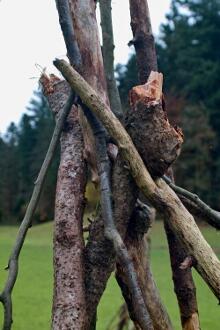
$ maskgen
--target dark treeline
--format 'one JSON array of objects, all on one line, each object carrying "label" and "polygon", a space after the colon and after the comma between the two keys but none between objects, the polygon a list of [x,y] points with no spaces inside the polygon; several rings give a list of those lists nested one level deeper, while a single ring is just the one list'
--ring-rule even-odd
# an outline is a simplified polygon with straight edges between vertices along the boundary
[{"label": "dark treeline", "polygon": [[[207,202],[217,209],[220,210],[220,0],[172,0],[171,9],[167,17],[166,23],[161,26],[160,37],[157,41],[157,50],[159,69],[164,75],[164,79],[166,106],[170,121],[175,124],[182,127],[185,137],[185,141],[181,155],[174,167],[176,180],[178,184],[198,194]],[[137,78],[135,56],[132,56],[125,67],[121,65],[117,67],[119,87],[123,102],[126,107],[128,91],[134,84],[138,82]]]},{"label": "dark treeline", "polygon": [[[220,210],[220,55],[220,0],[173,0],[171,6],[166,23],[161,26],[160,37],[157,41],[157,52],[160,71],[164,73],[166,105],[170,121],[182,127],[185,135],[185,141],[181,155],[174,167],[176,179],[178,184],[198,194],[215,208]],[[39,90],[34,95],[29,105],[28,110],[23,116],[18,126],[12,123],[8,129],[6,135],[0,139],[0,218],[2,222],[13,223],[21,220],[28,202],[38,172],[46,152],[54,124],[53,117],[42,94]],[[53,217],[56,175],[59,157],[58,152],[50,170],[35,217],[35,221],[44,221]],[[125,108],[127,107],[128,93],[129,89],[138,83],[135,56],[132,56],[125,67],[118,65],[116,69],[121,97]]]},{"label": "dark treeline", "polygon": [[[18,127],[12,122],[4,137],[0,138],[0,218],[1,222],[10,224],[22,220],[28,202],[39,170],[47,150],[54,125],[54,120],[47,103],[40,90],[35,92],[30,102],[26,112],[22,117]],[[52,219],[53,215],[55,190],[56,176],[58,161],[58,152],[48,174],[47,178],[36,213],[34,221],[37,222],[43,221],[48,219]]]}]

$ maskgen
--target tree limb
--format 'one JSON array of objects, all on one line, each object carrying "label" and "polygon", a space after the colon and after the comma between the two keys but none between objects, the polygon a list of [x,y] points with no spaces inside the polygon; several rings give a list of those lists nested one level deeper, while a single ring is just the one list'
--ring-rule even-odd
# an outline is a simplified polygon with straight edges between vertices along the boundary
[{"label": "tree limb", "polygon": [[[155,210],[144,204],[138,200],[135,208],[130,220],[125,239],[125,243],[134,265],[145,303],[149,311],[150,316],[152,320],[154,330],[172,330],[173,328],[167,312],[162,302],[150,268],[149,247],[147,240],[148,230],[151,227],[155,217]],[[134,303],[128,289],[128,286],[126,276],[126,270],[121,267],[121,265],[117,264],[116,278],[121,288],[128,307],[130,316],[135,324],[137,324],[136,317],[133,312],[134,308]]]},{"label": "tree limb", "polygon": [[[198,322],[194,322],[198,319],[198,309],[196,295],[196,290],[190,268],[183,272],[180,271],[178,264],[188,256],[177,239],[175,232],[171,229],[166,221],[165,229],[168,242],[172,273],[175,291],[179,305],[182,324],[185,330],[190,329],[198,330]],[[139,78],[144,82],[149,81],[150,72],[157,70],[157,59],[153,34],[151,25],[149,9],[147,0],[130,0],[130,6],[131,24],[133,33],[135,50],[136,50]],[[175,151],[177,139],[174,134],[170,134],[164,139],[166,129],[161,129],[153,123],[153,118],[146,117],[146,112],[143,113],[140,108],[136,115],[138,123],[136,126],[137,135],[136,140],[132,138],[134,143],[137,141],[136,146],[143,159],[147,159],[146,166],[150,169],[151,158],[156,157],[153,165],[158,164],[158,160],[167,157],[167,161],[163,163],[162,167],[166,166],[168,160],[169,164],[174,154],[171,158],[173,146]],[[166,118],[165,103],[164,97],[162,97],[162,114],[158,110],[154,119],[160,124],[163,113]],[[150,148],[150,152],[148,156],[149,145],[152,138],[153,144]],[[161,150],[161,157],[154,148]],[[156,131],[158,132],[159,139],[156,141],[157,136]],[[145,148],[143,148],[144,142],[147,141]],[[170,166],[167,171],[172,171]],[[151,124],[153,127],[153,133],[151,130]],[[166,143],[170,145],[166,149]],[[164,321],[160,324],[164,327]],[[143,157],[141,151],[143,150],[144,152]],[[163,144],[162,148],[158,147]],[[155,321],[158,322],[157,316]],[[140,129],[141,125],[144,128]],[[158,325],[156,322],[156,329]]]},{"label": "tree limb", "polygon": [[130,6],[131,24],[133,35],[133,40],[129,44],[129,45],[133,44],[136,51],[139,80],[141,84],[144,84],[147,80],[149,76],[151,71],[157,71],[157,60],[154,39],[152,31],[151,24],[150,15],[147,0],[129,0]]},{"label": "tree limb", "polygon": [[159,212],[165,213],[171,227],[175,232],[179,240],[186,250],[188,254],[193,256],[196,262],[195,266],[197,270],[209,286],[218,299],[220,299],[220,262],[209,245],[203,237],[190,213],[184,207],[177,196],[167,184],[161,178],[154,182],[146,168],[143,162],[126,131],[114,115],[113,113],[108,110],[106,104],[100,99],[96,93],[70,65],[63,60],[55,60],[54,65],[58,68],[69,83],[71,87],[79,95],[86,106],[90,108],[97,117],[101,121],[117,144],[121,151],[122,155],[126,161],[137,184],[146,197]]},{"label": "tree limb", "polygon": [[206,221],[212,226],[218,230],[220,230],[220,212],[214,210],[200,199],[199,196],[186,190],[186,189],[180,187],[171,182],[171,181],[167,176],[163,176],[164,181],[173,189],[182,201],[186,208],[189,208],[190,211],[197,216],[201,217]]},{"label": "tree limb", "polygon": [[100,7],[101,21],[102,37],[103,43],[102,50],[104,66],[107,84],[107,87],[111,109],[116,116],[120,119],[123,115],[119,93],[117,86],[116,81],[114,74],[114,42],[112,22],[111,7],[111,0],[100,0],[99,3]]},{"label": "tree limb", "polygon": [[19,256],[28,230],[30,226],[32,217],[36,208],[43,186],[47,173],[55,152],[57,146],[59,142],[60,135],[65,121],[72,107],[74,100],[73,92],[68,99],[66,104],[57,121],[50,143],[46,156],[42,165],[35,184],[30,201],[27,208],[24,218],[20,226],[14,246],[11,253],[8,264],[8,277],[5,284],[4,288],[0,295],[0,300],[4,307],[4,321],[3,330],[10,330],[12,323],[12,300],[11,296],[13,288],[15,284],[18,274]]}]

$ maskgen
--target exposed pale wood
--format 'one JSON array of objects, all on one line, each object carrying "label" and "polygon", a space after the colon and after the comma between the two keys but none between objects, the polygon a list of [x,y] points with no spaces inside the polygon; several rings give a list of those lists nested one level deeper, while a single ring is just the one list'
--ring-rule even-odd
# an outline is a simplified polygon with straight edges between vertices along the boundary
[{"label": "exposed pale wood", "polygon": [[191,214],[185,208],[179,199],[169,186],[161,179],[158,179],[156,183],[152,179],[141,158],[124,128],[114,115],[107,109],[106,105],[95,92],[73,68],[63,60],[57,60],[53,62],[61,72],[71,86],[81,98],[84,103],[93,111],[100,120],[117,143],[125,160],[126,160],[132,174],[137,184],[144,194],[151,202],[159,212],[166,213],[167,218],[171,227],[186,250],[188,254],[192,255],[196,262],[196,268],[218,299],[220,299],[220,262],[209,245],[205,240],[198,228]]}]

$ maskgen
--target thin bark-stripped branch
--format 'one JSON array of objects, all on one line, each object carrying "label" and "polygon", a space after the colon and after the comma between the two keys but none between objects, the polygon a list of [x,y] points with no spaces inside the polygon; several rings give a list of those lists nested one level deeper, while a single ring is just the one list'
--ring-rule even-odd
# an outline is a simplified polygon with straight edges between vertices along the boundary
[{"label": "thin bark-stripped branch", "polygon": [[102,36],[103,44],[102,48],[103,60],[106,78],[107,84],[108,93],[111,109],[116,116],[120,119],[123,115],[120,98],[118,90],[114,73],[114,48],[115,48],[114,44],[113,29],[112,25],[111,4],[111,0],[100,0],[99,3],[100,7],[101,21]]},{"label": "thin bark-stripped branch", "polygon": [[[200,216],[212,226],[216,228],[218,230],[220,230],[220,212],[214,210],[199,198],[199,196],[191,192],[190,192],[183,188],[178,186],[171,182],[171,181],[167,176],[163,176],[164,181],[172,188],[183,202],[183,204],[187,207],[189,207],[190,211],[193,212],[193,209],[196,214],[196,215]],[[188,206],[187,204],[187,200],[189,200]]]},{"label": "thin bark-stripped branch", "polygon": [[59,142],[59,140],[64,123],[72,107],[74,100],[74,96],[72,92],[65,106],[57,121],[46,156],[39,172],[38,177],[35,183],[31,198],[29,203],[23,220],[20,226],[15,243],[10,256],[8,264],[8,277],[3,290],[0,295],[0,300],[4,307],[4,319],[3,330],[10,330],[13,321],[12,318],[12,301],[11,294],[17,278],[18,272],[19,261],[19,257],[26,235],[31,223],[31,220],[39,200],[40,196],[47,173],[55,152],[57,146]]},{"label": "thin bark-stripped branch", "polygon": [[137,184],[146,197],[158,211],[166,214],[166,218],[169,219],[169,224],[186,250],[188,254],[193,256],[196,262],[195,267],[205,281],[209,286],[218,299],[220,299],[220,262],[209,245],[204,238],[198,228],[191,214],[185,208],[177,196],[167,184],[162,179],[158,179],[155,184],[146,168],[141,158],[133,144],[128,134],[112,112],[108,110],[106,104],[100,99],[96,93],[72,67],[64,60],[55,60],[54,64],[70,84],[71,88],[80,96],[83,102],[99,119],[108,131],[110,135],[115,141],[120,149],[123,157],[127,162],[130,169],[131,173]]}]

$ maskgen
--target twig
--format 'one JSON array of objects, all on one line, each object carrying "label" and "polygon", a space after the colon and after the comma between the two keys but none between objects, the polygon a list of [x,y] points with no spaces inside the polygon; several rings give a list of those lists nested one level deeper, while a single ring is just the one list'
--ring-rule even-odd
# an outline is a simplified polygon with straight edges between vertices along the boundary
[{"label": "twig", "polygon": [[119,93],[117,86],[116,81],[114,74],[114,42],[112,22],[111,7],[111,0],[99,0],[100,7],[101,21],[102,37],[103,43],[102,50],[104,66],[107,83],[108,94],[110,103],[111,109],[116,116],[121,120],[123,115],[121,104]]},{"label": "twig", "polygon": [[19,256],[26,236],[28,230],[30,226],[32,217],[36,208],[44,183],[47,173],[55,152],[56,148],[58,144],[63,125],[72,107],[74,100],[74,95],[72,92],[63,110],[57,121],[46,156],[39,172],[38,177],[35,183],[31,198],[29,203],[23,220],[21,224],[18,232],[17,237],[8,262],[8,277],[5,284],[4,288],[0,295],[0,301],[2,302],[4,309],[4,319],[3,330],[11,330],[12,321],[12,301],[11,294],[18,275]]},{"label": "twig", "polygon": [[[180,187],[171,182],[171,181],[167,176],[163,176],[164,181],[176,192],[179,197],[187,207],[189,206],[190,210],[192,213],[196,213],[200,212],[204,220],[206,220],[210,225],[214,227],[218,230],[220,230],[220,212],[218,212],[214,210],[200,199],[199,196],[186,190],[186,189]],[[186,198],[188,200],[192,202],[188,205],[184,198],[182,200],[182,196]]]},{"label": "twig", "polygon": [[162,213],[166,212],[167,217],[170,225],[177,235],[189,255],[193,256],[196,262],[196,269],[211,288],[216,297],[220,300],[220,262],[211,248],[202,235],[191,214],[185,209],[177,196],[167,184],[163,180],[159,179],[155,183],[151,177],[125,129],[97,94],[75,70],[64,60],[55,60],[54,64],[67,80],[74,91],[79,95],[86,106],[89,107],[106,128],[111,136],[116,142],[121,151],[122,156],[127,162],[130,168],[131,173],[137,184],[145,196],[156,209]]}]

